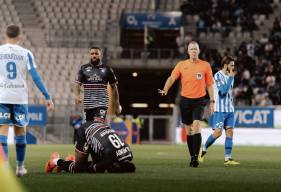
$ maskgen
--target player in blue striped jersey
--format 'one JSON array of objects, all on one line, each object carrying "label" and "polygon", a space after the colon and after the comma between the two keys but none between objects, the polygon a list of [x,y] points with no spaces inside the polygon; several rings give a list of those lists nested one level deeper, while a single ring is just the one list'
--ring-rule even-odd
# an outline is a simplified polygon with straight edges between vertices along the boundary
[{"label": "player in blue striped jersey", "polygon": [[[53,109],[53,103],[49,94],[41,78],[36,69],[36,66],[32,52],[16,44],[20,41],[20,28],[16,25],[9,25],[6,30],[6,44],[0,46],[0,143],[3,147],[6,157],[8,157],[8,153],[7,138],[9,126],[14,126],[16,149],[16,161],[17,165],[16,172],[16,176],[24,176],[27,172],[24,167],[24,163],[26,150],[26,127],[28,124],[28,99],[27,76],[27,72],[30,74],[35,84],[45,97],[48,109]],[[8,158],[6,158],[7,162]]]},{"label": "player in blue striped jersey", "polygon": [[234,74],[235,76],[234,67],[235,67],[234,58],[230,56],[225,56],[222,61],[222,69],[215,74],[214,77],[216,84],[214,94],[215,92],[215,108],[214,112],[210,118],[210,125],[214,131],[208,138],[206,142],[203,146],[200,153],[199,157],[199,161],[202,163],[209,147],[222,135],[222,130],[225,129],[226,138],[225,141],[225,160],[224,165],[237,165],[241,163],[233,160],[231,155],[233,142],[233,130],[235,123],[234,113],[234,109],[233,94],[232,94],[234,82]]}]

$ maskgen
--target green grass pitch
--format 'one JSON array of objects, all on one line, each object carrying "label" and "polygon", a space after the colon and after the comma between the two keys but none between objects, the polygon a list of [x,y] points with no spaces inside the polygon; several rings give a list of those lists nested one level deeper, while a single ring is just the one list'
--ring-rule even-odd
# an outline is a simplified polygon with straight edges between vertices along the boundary
[{"label": "green grass pitch", "polygon": [[[19,179],[28,191],[33,192],[78,192],[91,191],[95,192],[104,191],[124,192],[129,191],[154,192],[202,191],[224,191],[244,191],[248,192],[253,191],[281,191],[281,157],[280,148],[276,147],[242,147],[238,146],[234,147],[233,154],[235,159],[241,162],[241,166],[231,167],[226,167],[223,165],[224,155],[224,146],[214,146],[210,148],[203,164],[198,168],[189,168],[187,160],[188,158],[186,145],[136,145],[132,146],[134,154],[134,162],[137,168],[136,173],[132,174],[70,174],[66,173],[54,174],[44,174],[43,169],[44,163],[48,160],[50,152],[57,151],[63,156],[73,152],[73,146],[69,145],[29,145],[27,151],[27,157],[26,166],[28,170],[28,175]],[[15,162],[14,152],[14,148],[10,148],[10,157],[13,170]]]}]

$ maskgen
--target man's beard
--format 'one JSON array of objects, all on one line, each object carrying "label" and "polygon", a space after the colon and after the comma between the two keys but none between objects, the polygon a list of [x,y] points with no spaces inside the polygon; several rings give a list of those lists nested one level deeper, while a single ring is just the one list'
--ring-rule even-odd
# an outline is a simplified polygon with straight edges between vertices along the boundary
[{"label": "man's beard", "polygon": [[95,66],[100,65],[100,59],[92,60],[91,58],[91,64],[93,64]]}]

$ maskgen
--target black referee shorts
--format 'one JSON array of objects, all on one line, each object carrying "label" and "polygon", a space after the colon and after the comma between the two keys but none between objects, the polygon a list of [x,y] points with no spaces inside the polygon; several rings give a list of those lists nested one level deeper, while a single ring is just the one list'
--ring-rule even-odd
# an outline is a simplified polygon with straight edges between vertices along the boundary
[{"label": "black referee shorts", "polygon": [[204,112],[204,109],[207,104],[208,100],[204,97],[196,98],[195,99],[191,98],[181,97],[180,104],[180,108],[182,120],[183,123],[187,125],[191,125],[192,124],[194,120],[202,120]]}]

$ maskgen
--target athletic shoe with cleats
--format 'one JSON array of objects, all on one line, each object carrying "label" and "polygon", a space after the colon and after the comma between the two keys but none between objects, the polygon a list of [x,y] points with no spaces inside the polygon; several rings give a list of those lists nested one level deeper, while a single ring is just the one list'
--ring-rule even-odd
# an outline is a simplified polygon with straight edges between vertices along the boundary
[{"label": "athletic shoe with cleats", "polygon": [[53,168],[53,173],[57,174],[61,172],[62,171],[60,167],[59,166],[55,166],[54,170]]},{"label": "athletic shoe with cleats", "polygon": [[65,156],[65,161],[74,161],[75,163],[75,156],[71,154],[69,154],[66,158]]},{"label": "athletic shoe with cleats", "polygon": [[192,160],[189,165],[190,167],[197,168],[199,165],[199,161],[197,160]]},{"label": "athletic shoe with cleats", "polygon": [[44,169],[45,173],[51,173],[54,169],[56,166],[53,161],[54,159],[59,158],[60,158],[59,155],[59,153],[57,152],[53,152],[51,155],[49,160],[45,165]]},{"label": "athletic shoe with cleats", "polygon": [[21,177],[27,174],[27,170],[22,166],[18,167],[16,169],[16,176]]},{"label": "athletic shoe with cleats", "polygon": [[193,156],[191,159],[189,166],[192,167],[197,168],[199,165],[198,156]]},{"label": "athletic shoe with cleats", "polygon": [[198,155],[198,160],[201,164],[202,163],[204,162],[204,158],[207,152],[208,151],[203,151],[202,147],[201,149],[200,147],[199,157]]},{"label": "athletic shoe with cleats", "polygon": [[234,165],[240,165],[240,163],[236,161],[233,161],[235,160],[231,158],[227,160],[225,160],[224,164],[225,166]]}]

